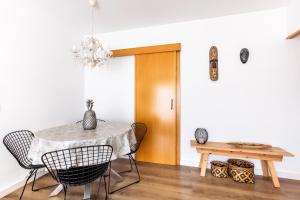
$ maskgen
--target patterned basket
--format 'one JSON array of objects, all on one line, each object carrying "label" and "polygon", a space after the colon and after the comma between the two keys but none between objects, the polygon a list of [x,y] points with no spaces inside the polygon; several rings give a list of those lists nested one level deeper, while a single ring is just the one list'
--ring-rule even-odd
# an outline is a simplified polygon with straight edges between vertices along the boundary
[{"label": "patterned basket", "polygon": [[226,162],[216,161],[211,161],[211,171],[212,175],[218,178],[227,178],[228,176],[228,164]]},{"label": "patterned basket", "polygon": [[244,160],[238,159],[229,159],[228,162],[229,166],[228,168],[228,172],[229,176],[233,178],[234,181],[242,183],[251,183],[253,184],[255,182],[254,177],[254,164],[250,162]]}]

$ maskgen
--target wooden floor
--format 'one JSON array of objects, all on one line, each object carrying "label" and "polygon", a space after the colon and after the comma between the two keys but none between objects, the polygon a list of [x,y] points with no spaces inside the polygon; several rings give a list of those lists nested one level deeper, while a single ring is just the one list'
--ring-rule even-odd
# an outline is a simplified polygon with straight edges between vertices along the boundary
[{"label": "wooden floor", "polygon": [[[162,199],[173,200],[189,200],[193,199],[210,200],[300,200],[300,181],[281,179],[281,188],[279,189],[273,188],[272,181],[268,178],[266,178],[257,175],[255,184],[242,184],[236,183],[230,179],[217,179],[208,173],[206,177],[200,177],[200,170],[197,168],[168,166],[145,163],[140,163],[139,167],[142,178],[140,183],[118,192],[110,196],[110,199],[117,200],[158,200]],[[24,200],[43,200],[47,199],[56,200],[63,200],[63,196],[61,193],[58,197],[48,198],[48,196],[53,189],[42,190],[37,192],[31,192],[30,187],[28,187],[24,195]],[[68,200],[78,200],[83,198],[83,187],[77,187],[75,188],[71,188],[68,192]],[[49,175],[38,180],[37,186],[45,186],[54,183]],[[125,169],[127,163],[122,160],[113,163],[113,169]],[[19,190],[2,199],[7,200],[18,199],[18,195],[20,194],[20,190]],[[123,177],[128,181],[134,178],[131,174]],[[93,193],[96,193],[96,182],[93,186]]]}]

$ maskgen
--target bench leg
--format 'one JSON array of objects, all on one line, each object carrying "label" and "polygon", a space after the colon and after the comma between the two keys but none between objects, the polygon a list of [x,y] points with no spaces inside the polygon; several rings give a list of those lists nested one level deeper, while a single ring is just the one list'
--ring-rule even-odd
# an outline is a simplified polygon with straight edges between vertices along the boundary
[{"label": "bench leg", "polygon": [[268,165],[267,161],[263,160],[261,160],[262,172],[264,177],[269,177],[269,174]]},{"label": "bench leg", "polygon": [[202,153],[201,156],[201,158],[199,166],[201,168],[201,172],[200,174],[203,178],[206,174],[206,170],[208,159],[209,154],[207,153]]},{"label": "bench leg", "polygon": [[280,188],[280,184],[279,181],[274,165],[272,161],[267,161],[267,162],[269,169],[272,179],[274,187],[279,188]]}]

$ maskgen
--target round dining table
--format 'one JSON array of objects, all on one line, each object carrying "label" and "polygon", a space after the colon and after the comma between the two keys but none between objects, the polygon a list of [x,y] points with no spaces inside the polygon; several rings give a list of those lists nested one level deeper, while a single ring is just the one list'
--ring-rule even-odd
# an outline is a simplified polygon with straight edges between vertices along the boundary
[{"label": "round dining table", "polygon": [[[130,146],[135,144],[136,140],[135,135],[129,123],[116,122],[108,121],[98,121],[97,128],[93,130],[84,130],[81,123],[68,124],[39,131],[35,133],[35,137],[32,142],[28,155],[28,157],[32,160],[32,164],[42,164],[41,157],[44,154],[48,152],[65,149],[85,146],[100,145],[111,145],[113,149],[111,160],[114,160],[129,153],[130,153]],[[85,187],[84,195],[83,199],[87,199],[91,197],[90,196],[91,185],[87,184]],[[49,196],[54,196],[58,195],[63,188],[60,184]],[[115,171],[111,169],[112,175],[119,179],[123,178]]]}]

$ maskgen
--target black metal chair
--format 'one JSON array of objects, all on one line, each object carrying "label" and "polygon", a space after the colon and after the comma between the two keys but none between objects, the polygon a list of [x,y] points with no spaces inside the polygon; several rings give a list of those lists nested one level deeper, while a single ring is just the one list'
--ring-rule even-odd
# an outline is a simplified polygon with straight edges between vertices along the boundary
[{"label": "black metal chair", "polygon": [[[97,122],[105,122],[105,120],[99,119],[97,119]],[[77,124],[84,122],[82,121],[84,120],[80,120],[75,123]]]},{"label": "black metal chair", "polygon": [[108,196],[108,191],[106,183],[105,174],[108,173],[107,177],[110,177],[110,163],[113,150],[112,146],[108,145],[98,145],[96,146],[87,146],[67,149],[49,152],[42,155],[42,161],[54,179],[63,185],[64,193],[64,199],[66,200],[67,194],[67,188],[70,186],[76,186],[85,185],[91,183],[97,179],[100,178],[97,195],[98,198],[99,189],[101,182],[102,177],[104,178],[104,182],[106,194],[106,200]]},{"label": "black metal chair", "polygon": [[133,123],[131,126],[136,138],[136,142],[135,144],[130,146],[130,153],[126,154],[129,158],[130,166],[130,170],[128,170],[120,172],[118,173],[125,173],[132,172],[133,170],[133,163],[134,165],[139,179],[129,184],[110,192],[110,194],[114,193],[115,192],[128,187],[134,184],[139,183],[141,179],[135,158],[133,156],[138,150],[147,132],[147,128],[145,124],[143,123]]},{"label": "black metal chair", "polygon": [[43,168],[46,166],[42,165],[33,165],[31,160],[28,157],[28,152],[30,148],[33,138],[34,140],[34,135],[31,131],[25,130],[21,130],[13,132],[12,132],[8,134],[3,138],[3,142],[5,146],[8,150],[14,157],[22,168],[30,170],[29,174],[26,180],[21,194],[19,198],[21,200],[27,184],[29,180],[33,175],[35,177],[34,178],[31,190],[36,191],[54,186],[54,185],[49,186],[41,188],[34,188],[36,177],[38,170]]}]

